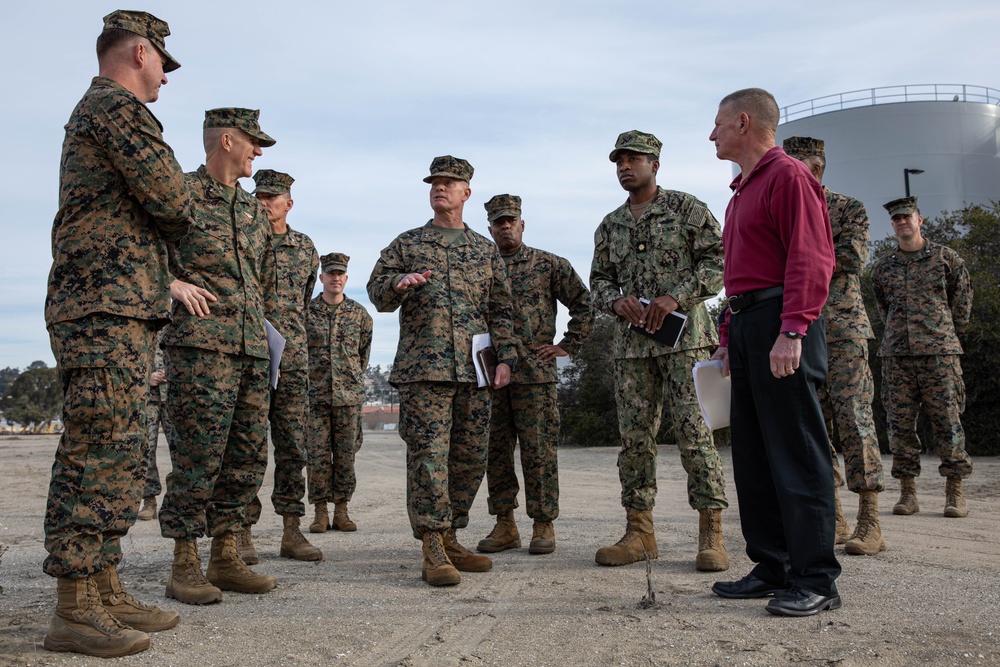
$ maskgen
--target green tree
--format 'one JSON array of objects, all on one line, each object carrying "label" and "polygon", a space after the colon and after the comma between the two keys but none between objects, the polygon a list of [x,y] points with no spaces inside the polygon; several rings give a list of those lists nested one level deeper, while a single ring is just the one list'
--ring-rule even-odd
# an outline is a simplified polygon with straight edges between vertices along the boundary
[{"label": "green tree", "polygon": [[43,362],[40,366],[34,366],[17,377],[0,403],[6,420],[25,426],[34,426],[36,432],[50,425],[52,421],[58,417],[62,408],[62,390],[56,368],[47,368]]},{"label": "green tree", "polygon": [[[963,342],[964,352],[962,363],[966,392],[966,409],[962,419],[970,455],[1000,455],[1000,444],[994,435],[1000,430],[1000,413],[995,410],[996,397],[1000,392],[1000,380],[990,359],[1000,343],[1000,331],[996,328],[1000,320],[1000,201],[994,201],[987,205],[975,205],[926,220],[922,227],[922,236],[957,250],[964,260],[969,271],[975,293],[970,323]],[[871,265],[862,276],[862,289],[875,337],[870,343],[870,362],[876,386],[876,395],[873,407],[882,452],[889,452],[884,408],[881,398],[882,372],[877,350],[884,330],[884,324],[878,314],[871,288]],[[897,244],[893,235],[873,243],[873,259],[895,249]],[[922,414],[917,430],[928,451],[932,450],[933,436]]]},{"label": "green tree", "polygon": [[585,446],[611,446],[620,447],[621,441],[619,432],[614,388],[613,365],[611,353],[615,322],[611,317],[599,312],[595,319],[594,333],[568,365],[562,369],[559,387],[559,406],[561,417],[561,442]]},{"label": "green tree", "polygon": [[0,398],[6,394],[14,380],[20,375],[20,371],[18,368],[6,367],[0,371]]}]

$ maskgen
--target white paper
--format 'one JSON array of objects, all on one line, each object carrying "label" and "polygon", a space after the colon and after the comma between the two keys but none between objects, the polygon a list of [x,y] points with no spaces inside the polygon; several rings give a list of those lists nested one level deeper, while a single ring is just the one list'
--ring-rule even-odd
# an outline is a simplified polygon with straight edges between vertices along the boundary
[{"label": "white paper", "polygon": [[723,362],[719,360],[710,360],[696,363],[693,368],[694,383],[702,415],[710,430],[716,430],[730,426],[731,386],[731,379],[723,373]]},{"label": "white paper", "polygon": [[476,372],[478,387],[482,388],[487,386],[488,380],[484,369],[480,367],[478,356],[478,351],[492,346],[492,342],[489,332],[482,334],[477,334],[473,336],[471,353],[473,362]]},{"label": "white paper", "polygon": [[264,322],[269,350],[270,366],[270,376],[269,378],[271,386],[276,389],[278,383],[280,363],[286,340],[265,317]]}]

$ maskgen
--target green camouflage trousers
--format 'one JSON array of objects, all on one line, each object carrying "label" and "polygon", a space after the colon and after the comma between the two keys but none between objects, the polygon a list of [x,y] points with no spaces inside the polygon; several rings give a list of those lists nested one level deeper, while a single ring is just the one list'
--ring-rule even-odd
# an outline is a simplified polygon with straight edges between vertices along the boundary
[{"label": "green camouflage trousers", "polygon": [[76,320],[51,324],[48,329],[64,397],[62,417],[64,430],[55,453],[44,521],[45,547],[49,554],[42,565],[45,573],[55,577],[85,578],[121,561],[120,539],[134,523],[146,471],[143,453],[146,428],[145,411],[158,322],[96,313]]},{"label": "green camouflage trousers", "polygon": [[887,423],[893,459],[891,474],[894,478],[919,476],[922,445],[915,431],[919,409],[923,408],[929,420],[935,440],[934,454],[940,457],[939,471],[942,476],[964,478],[972,473],[972,462],[965,449],[965,436],[961,421],[961,415],[965,407],[965,390],[959,355],[930,355],[907,357],[883,357],[883,400],[887,413]]},{"label": "green camouflage trousers", "polygon": [[313,504],[326,502],[341,503],[350,501],[356,488],[355,457],[363,442],[362,419],[362,405],[341,406],[313,405],[310,410],[310,426],[308,474],[309,502]]},{"label": "green camouflage trousers", "polygon": [[188,347],[164,346],[166,373],[169,378],[167,407],[175,435],[169,442],[172,468],[166,479],[166,492],[159,517],[162,536],[169,538],[193,539],[207,535],[214,537],[240,530],[246,523],[246,508],[260,488],[267,463],[267,423],[269,362],[265,359]]},{"label": "green camouflage trousers", "polygon": [[472,383],[442,382],[414,382],[398,384],[400,400],[400,435],[407,445],[407,508],[414,537],[421,539],[424,532],[466,528],[469,520],[468,515],[486,470],[489,423],[491,411],[491,390],[478,388]]},{"label": "green camouflage trousers", "polygon": [[557,447],[559,428],[559,419],[556,383],[512,384],[494,392],[490,427],[487,472],[489,514],[496,515],[518,508],[519,485],[515,470],[514,449],[519,445],[522,471],[524,478],[527,515],[536,521],[552,521],[558,517],[558,482]]},{"label": "green camouflage trousers", "polygon": [[[308,416],[309,392],[308,370],[282,370],[277,387],[270,390],[270,400],[269,417],[271,440],[274,450],[274,483],[271,499],[276,515],[290,514],[301,517],[304,513],[305,480],[302,471],[306,464],[306,440],[305,427]],[[247,519],[250,524],[256,524],[261,516],[262,506],[259,497],[255,495],[247,509]]]},{"label": "green camouflage trousers", "polygon": [[162,490],[156,457],[159,431],[162,425],[168,443],[172,436],[172,425],[168,416],[165,404],[159,401],[149,400],[146,409],[146,415],[147,433],[145,441],[145,456],[147,467],[146,478],[142,497],[146,498],[159,496]]},{"label": "green camouflage trousers", "polygon": [[[838,433],[843,451],[848,488],[854,492],[884,490],[883,469],[871,407],[874,396],[874,385],[868,359],[868,342],[862,338],[827,342],[828,374],[826,384],[820,387],[818,394],[829,434]],[[840,487],[843,483],[838,458],[831,439],[831,452],[833,461],[835,484]]]},{"label": "green camouflage trousers", "polygon": [[728,507],[722,463],[714,444],[712,435],[701,415],[694,387],[692,370],[695,362],[709,359],[708,349],[686,350],[655,357],[615,359],[616,401],[622,445],[618,458],[619,473],[622,489],[622,506],[643,510],[651,509],[655,505],[656,485],[656,435],[660,426],[664,400],[672,418],[675,438],[687,476],[688,502],[693,509],[723,509]]}]

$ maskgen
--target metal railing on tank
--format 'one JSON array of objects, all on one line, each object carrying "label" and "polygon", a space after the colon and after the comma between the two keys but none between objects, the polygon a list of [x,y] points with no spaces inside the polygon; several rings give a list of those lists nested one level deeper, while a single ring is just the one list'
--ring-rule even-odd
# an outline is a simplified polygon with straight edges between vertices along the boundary
[{"label": "metal railing on tank", "polygon": [[885,104],[924,101],[947,102],[971,102],[1000,105],[1000,90],[987,87],[962,84],[914,84],[873,88],[851,91],[817,98],[780,108],[781,123],[846,109]]}]

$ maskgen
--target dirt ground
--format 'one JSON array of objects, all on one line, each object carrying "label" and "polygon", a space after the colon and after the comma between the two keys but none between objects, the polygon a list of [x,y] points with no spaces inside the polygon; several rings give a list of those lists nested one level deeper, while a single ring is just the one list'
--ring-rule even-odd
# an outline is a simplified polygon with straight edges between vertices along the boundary
[{"label": "dirt ground", "polygon": [[[0,438],[0,545],[9,546],[0,566],[0,665],[164,665],[209,667],[323,665],[368,666],[519,665],[1000,665],[1000,459],[981,457],[965,487],[971,513],[967,519],[942,518],[944,480],[936,474],[936,461],[926,457],[918,489],[922,513],[908,517],[891,515],[899,484],[891,478],[882,500],[881,519],[889,550],[876,557],[840,557],[845,570],[839,582],[844,607],[801,620],[766,614],[763,600],[723,601],[708,588],[720,575],[694,571],[698,515],[688,507],[677,450],[665,445],[660,452],[658,504],[654,512],[660,556],[650,569],[657,604],[647,609],[639,606],[648,586],[643,564],[608,569],[594,564],[594,550],[618,540],[624,527],[614,449],[560,449],[561,516],[556,523],[557,549],[552,555],[530,556],[526,549],[531,526],[520,508],[516,514],[526,548],[497,553],[491,573],[465,573],[459,587],[432,589],[420,580],[420,544],[411,537],[405,508],[403,444],[396,434],[368,433],[358,459],[359,489],[350,507],[359,532],[308,535],[327,557],[320,563],[303,563],[277,557],[282,525],[268,503],[255,539],[263,561],[254,569],[277,577],[279,588],[262,596],[226,593],[221,604],[197,608],[164,598],[173,544],[160,537],[157,522],[139,522],[125,539],[121,576],[136,597],[182,614],[179,626],[153,635],[150,651],[112,661],[44,651],[40,646],[54,605],[55,582],[42,573],[42,522],[55,437]],[[724,531],[733,567],[721,578],[736,579],[748,571],[730,473]],[[483,486],[461,541],[471,548],[492,529]],[[846,491],[843,498],[849,517],[857,510],[857,496]],[[160,470],[169,470],[167,451],[161,435]],[[270,469],[261,496],[268,499],[272,480]],[[731,463],[728,449],[721,453],[729,471]]]}]

